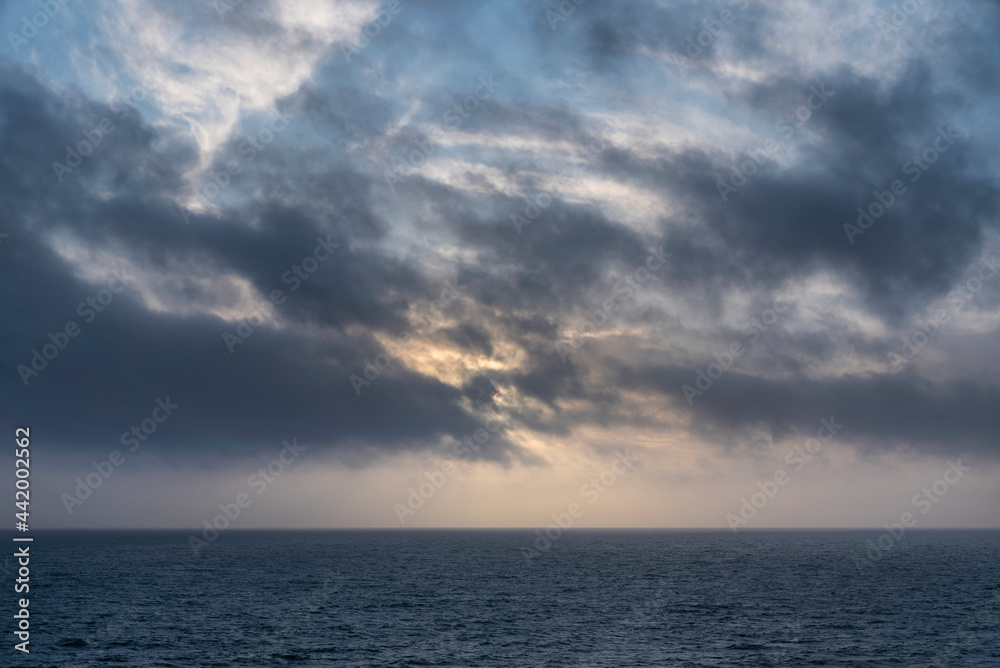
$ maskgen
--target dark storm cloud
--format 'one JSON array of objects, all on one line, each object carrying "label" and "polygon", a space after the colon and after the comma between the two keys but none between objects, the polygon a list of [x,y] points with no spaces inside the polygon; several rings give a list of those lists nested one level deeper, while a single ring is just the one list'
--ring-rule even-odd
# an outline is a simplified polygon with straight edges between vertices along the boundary
[{"label": "dark storm cloud", "polygon": [[[865,308],[893,327],[923,316],[927,305],[951,291],[983,251],[984,237],[995,230],[999,191],[989,169],[992,148],[975,139],[975,129],[962,127],[963,137],[914,183],[902,170],[909,159],[933,145],[940,129],[958,123],[965,109],[995,95],[978,79],[966,89],[935,78],[930,63],[917,57],[888,85],[843,66],[826,72],[798,72],[794,62],[769,62],[776,75],[729,96],[732,102],[773,123],[803,103],[813,84],[827,84],[835,93],[795,137],[802,160],[788,171],[768,163],[726,202],[721,201],[717,184],[745,157],[698,149],[666,151],[655,162],[619,150],[606,152],[595,169],[644,185],[660,184],[678,198],[679,220],[665,220],[664,235],[675,258],[658,276],[666,285],[709,300],[709,309],[731,291],[749,286],[765,294],[787,281],[803,278],[820,268],[840,276],[861,291]],[[829,360],[835,350],[881,360],[900,343],[840,331],[833,326],[789,345],[789,336],[779,334],[760,344],[755,354],[767,362],[756,369],[757,375],[730,373],[694,408],[698,433],[725,441],[759,422],[770,425],[777,435],[784,428],[808,429],[825,410],[836,411],[857,426],[856,439],[874,448],[907,444],[938,453],[964,449],[996,455],[994,421],[986,407],[999,390],[994,380],[976,384],[937,386],[912,374],[815,380],[803,375],[804,363]],[[909,189],[868,232],[851,245],[842,226],[857,217],[856,207],[866,207],[898,177]],[[680,385],[693,381],[693,366],[658,375],[668,401],[684,403]],[[602,27],[589,45],[606,57],[619,54],[617,34],[636,22],[627,20],[615,31]],[[757,60],[765,50],[748,29],[738,44],[739,55]],[[966,52],[975,71],[995,66],[995,58]],[[627,373],[623,385],[639,379]],[[793,378],[772,378],[775,371]],[[623,9],[619,14],[627,19],[632,10]],[[559,376],[548,375],[551,386]]]},{"label": "dark storm cloud", "polygon": [[[679,200],[684,217],[702,223],[697,228],[663,229],[676,258],[662,275],[668,283],[710,285],[717,280],[742,284],[748,279],[765,290],[794,275],[807,274],[821,265],[849,277],[867,292],[870,307],[882,317],[899,322],[913,307],[952,288],[964,266],[975,259],[985,231],[996,228],[1000,194],[994,180],[974,167],[987,163],[989,156],[954,120],[965,101],[956,93],[935,93],[929,83],[927,65],[915,64],[886,92],[875,82],[844,69],[821,80],[834,94],[804,127],[811,135],[800,147],[803,163],[783,171],[770,160],[722,202],[718,182],[730,183],[733,170],[750,159],[746,154],[724,155],[693,150],[666,154],[654,162],[611,151],[598,166],[646,185],[660,183]],[[803,104],[810,92],[810,79],[772,81],[745,92],[746,103],[774,120]],[[858,207],[867,207],[898,178],[908,189],[874,225],[851,243],[843,225],[856,223]],[[903,168],[913,156],[933,147],[941,129],[950,127],[964,135],[917,177]]]},{"label": "dark storm cloud", "polygon": [[[43,423],[51,444],[101,450],[119,447],[119,435],[151,413],[156,398],[168,398],[182,406],[156,436],[160,452],[233,451],[269,447],[288,437],[322,445],[355,444],[342,458],[357,461],[363,449],[422,447],[443,434],[459,438],[480,426],[473,416],[458,408],[461,391],[397,367],[385,373],[359,398],[348,380],[371,351],[338,332],[349,324],[384,325],[403,322],[396,313],[405,306],[404,288],[423,289],[418,274],[373,252],[345,247],[278,311],[284,321],[324,325],[322,338],[308,330],[260,328],[231,355],[220,337],[235,325],[210,316],[157,313],[140,304],[131,286],[88,323],[77,313],[76,304],[104,288],[103,282],[85,282],[44,241],[51,234],[70,229],[75,240],[98,247],[114,248],[141,267],[185,274],[200,266],[230,270],[248,278],[264,294],[281,285],[281,273],[312,250],[318,237],[334,232],[344,241],[353,229],[350,223],[328,218],[319,223],[302,212],[266,204],[241,211],[242,221],[197,215],[190,226],[159,197],[180,180],[153,145],[155,131],[114,132],[75,176],[88,185],[106,178],[127,187],[127,193],[102,203],[81,188],[59,183],[45,165],[27,172],[22,166],[38,162],[38,155],[60,157],[58,143],[76,140],[72,125],[90,123],[108,110],[91,104],[78,117],[29,77],[10,67],[0,99],[4,120],[2,176],[7,184],[2,226],[10,235],[3,245],[4,304],[13,317],[4,320],[4,423]],[[16,366],[30,364],[31,350],[41,348],[72,319],[83,329],[25,388]],[[212,296],[178,278],[178,291],[190,306],[212,306]],[[505,441],[494,438],[481,456],[501,459]]]},{"label": "dark storm cloud", "polygon": [[[800,374],[784,374],[781,378],[730,371],[719,379],[691,407],[693,432],[711,441],[735,445],[762,428],[774,440],[814,432],[819,419],[833,417],[845,427],[837,439],[858,444],[872,451],[907,447],[934,454],[973,453],[994,459],[999,453],[996,440],[1000,419],[993,408],[1000,397],[1000,387],[995,382],[963,381],[933,383],[912,373],[857,375],[848,374],[834,379],[813,379]],[[678,407],[687,405],[679,389],[683,383],[693,383],[693,370],[686,367],[650,367],[645,369],[624,371],[619,380],[676,397]]]}]

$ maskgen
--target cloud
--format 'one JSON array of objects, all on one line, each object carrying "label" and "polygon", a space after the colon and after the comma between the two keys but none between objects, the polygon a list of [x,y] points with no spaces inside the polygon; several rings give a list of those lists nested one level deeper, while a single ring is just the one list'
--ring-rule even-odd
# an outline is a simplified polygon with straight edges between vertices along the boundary
[{"label": "cloud", "polygon": [[[997,236],[995,92],[991,88],[996,21],[970,37],[960,27],[966,6],[916,17],[907,26],[920,41],[881,42],[870,2],[856,15],[794,1],[747,7],[684,68],[669,60],[734,3],[582,5],[553,31],[544,16],[553,3],[409,3],[350,61],[343,51],[381,9],[372,3],[296,6],[249,2],[220,17],[198,5],[171,5],[144,22],[127,1],[87,25],[107,47],[94,60],[74,41],[72,76],[3,57],[0,89],[1,273],[4,279],[3,420],[45,420],[53,447],[104,452],[162,396],[183,407],[156,437],[166,460],[200,453],[207,459],[257,451],[294,436],[354,467],[410,451],[443,453],[491,416],[503,415],[506,428],[476,455],[490,461],[539,463],[545,436],[610,441],[623,426],[682,430],[682,438],[723,449],[764,429],[773,440],[809,430],[821,416],[843,417],[845,439],[863,452],[973,453],[994,459],[996,373],[961,378],[941,370],[991,349],[1000,300],[994,285],[984,285],[913,364],[894,370],[887,356],[961,285]],[[680,389],[734,340],[747,344],[749,353],[692,407]],[[671,257],[603,323],[586,325],[624,279],[660,244]],[[83,330],[25,386],[19,369],[72,319]],[[103,290],[110,272],[121,269],[131,282],[92,322],[83,322],[76,305]],[[860,236],[844,232],[897,178],[907,186]],[[744,327],[784,293],[793,294],[788,314],[749,343]],[[161,71],[163,84],[131,109],[113,102],[146,70]],[[360,395],[351,380],[403,333],[410,336]],[[104,122],[114,127],[64,174],[52,169]],[[917,172],[911,167],[949,126],[962,135]],[[748,160],[753,172],[724,199],[719,191]],[[833,92],[819,107],[796,117],[818,85]],[[223,339],[250,317],[253,334],[234,346]],[[337,250],[307,269],[321,239]],[[555,346],[576,336],[581,343],[565,361]],[[404,158],[412,163],[396,185],[385,178]],[[262,134],[278,112],[289,116],[283,130]],[[536,214],[520,230],[511,221],[533,207]],[[460,287],[458,299],[444,301],[445,281]],[[477,97],[484,76],[504,82]],[[275,289],[285,298],[257,317]],[[757,161],[769,138],[779,146]]]}]

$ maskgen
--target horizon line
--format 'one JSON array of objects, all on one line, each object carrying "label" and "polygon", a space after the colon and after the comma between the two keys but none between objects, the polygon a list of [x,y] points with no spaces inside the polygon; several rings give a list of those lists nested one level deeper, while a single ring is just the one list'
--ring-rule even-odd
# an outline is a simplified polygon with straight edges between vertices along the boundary
[{"label": "horizon line", "polygon": [[[713,531],[735,533],[761,531],[885,531],[885,527],[748,527],[735,530],[724,527],[571,527],[561,529],[566,532],[577,531]],[[227,528],[224,533],[262,531],[450,531],[533,531],[545,527],[533,526],[483,527],[467,527],[283,527]],[[177,531],[200,531],[205,527],[51,527],[53,528],[32,529],[30,533],[41,533],[57,531]],[[995,527],[910,527],[906,531],[1000,531],[1000,526]]]}]

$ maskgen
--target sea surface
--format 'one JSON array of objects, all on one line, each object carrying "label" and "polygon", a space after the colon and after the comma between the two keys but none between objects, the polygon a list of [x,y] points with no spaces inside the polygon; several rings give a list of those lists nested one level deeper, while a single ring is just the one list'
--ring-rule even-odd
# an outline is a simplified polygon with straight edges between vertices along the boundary
[{"label": "sea surface", "polygon": [[1000,667],[1000,531],[936,531],[911,529],[897,539],[881,531],[706,531],[574,530],[560,534],[528,559],[525,549],[547,544],[531,530],[227,531],[196,556],[184,532],[36,532],[31,551],[31,656],[25,657],[9,648],[10,665],[81,667],[334,666],[614,666],[740,667],[745,666],[967,666]]}]

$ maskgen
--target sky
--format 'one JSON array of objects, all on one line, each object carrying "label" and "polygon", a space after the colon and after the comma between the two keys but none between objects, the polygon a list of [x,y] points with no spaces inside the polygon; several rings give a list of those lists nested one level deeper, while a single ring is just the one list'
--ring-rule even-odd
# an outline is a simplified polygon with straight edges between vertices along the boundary
[{"label": "sky", "polygon": [[1000,67],[1000,5],[984,1],[756,0],[690,1],[423,0],[265,1],[8,0],[0,3],[0,338],[0,428],[31,427],[33,524],[39,528],[206,527],[228,511],[227,527],[703,527],[739,530],[774,527],[877,527],[902,521],[919,528],[1000,526],[1000,301],[997,85]]}]

